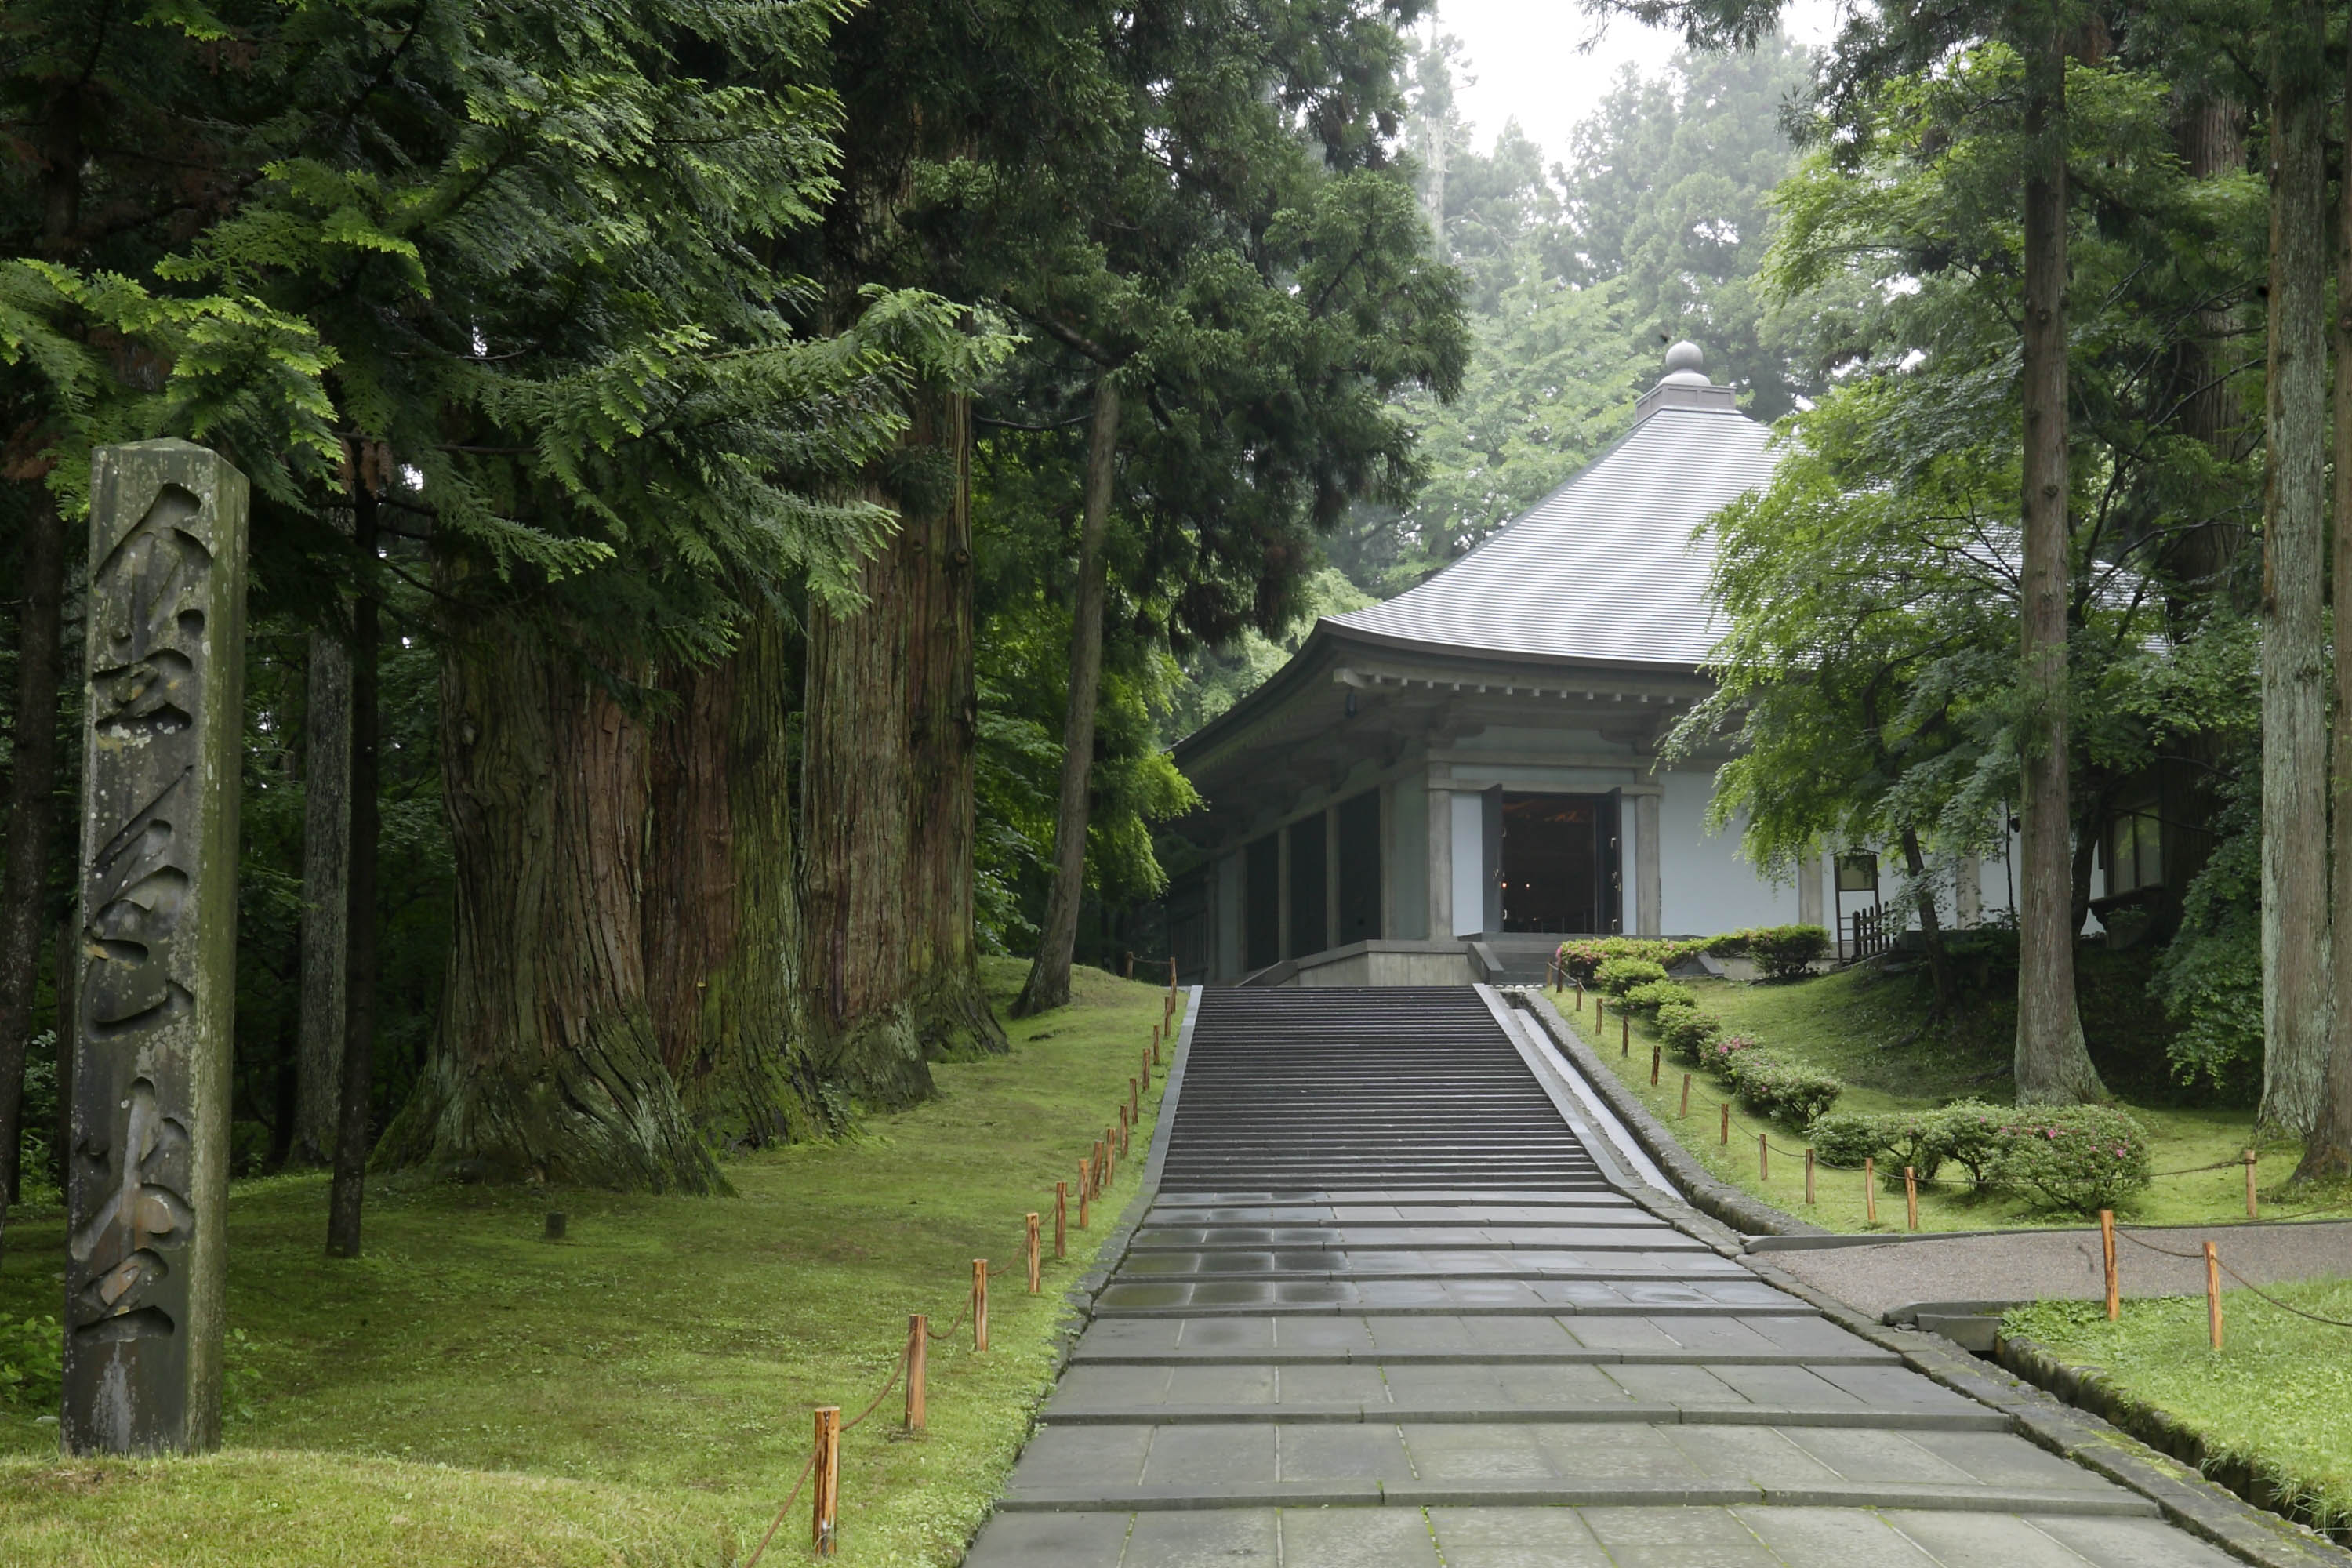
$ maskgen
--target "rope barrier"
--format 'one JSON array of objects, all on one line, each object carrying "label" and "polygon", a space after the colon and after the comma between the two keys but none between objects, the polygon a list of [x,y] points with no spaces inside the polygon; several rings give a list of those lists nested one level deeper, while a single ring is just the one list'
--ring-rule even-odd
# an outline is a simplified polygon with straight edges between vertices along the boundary
[{"label": "rope barrier", "polygon": [[[919,1321],[923,1342],[953,1340],[982,1304],[985,1282],[1017,1268],[1027,1269],[1029,1250],[1037,1245],[1036,1215],[1024,1215],[1020,1260],[995,1264],[974,1259],[975,1283],[956,1318],[943,1330],[932,1327],[927,1316]],[[908,1341],[900,1350],[888,1378],[857,1416],[835,1427],[832,1445],[869,1418],[906,1375],[918,1346],[913,1337],[915,1327],[910,1323]],[[1160,1026],[1153,1026],[1153,1047],[1143,1058],[1139,1075],[1129,1079],[1127,1101],[1118,1107],[1118,1133],[1129,1137],[1141,1131],[1140,1089],[1150,1086],[1150,1069],[1160,1044]],[[821,1454],[814,1450],[744,1567],[756,1568],[816,1468]],[[826,1500],[831,1479],[819,1489],[820,1554],[831,1553],[831,1504]],[[1116,1167],[1108,1157],[1080,1191],[1081,1215],[1088,1189],[1107,1192]],[[837,1446],[830,1447],[822,1429],[824,1420],[838,1414],[828,1407],[820,1410],[819,1447],[836,1455],[827,1478],[837,1475]],[[1162,1021],[1173,1034],[1173,963],[1171,959],[1171,991]],[[1105,1139],[1094,1146],[1107,1155],[1113,1153],[1111,1131],[1106,1128]],[[977,1336],[976,1352],[986,1351],[984,1331]],[[1062,1257],[1058,1222],[1055,1257]],[[918,1401],[910,1389],[910,1408]]]}]

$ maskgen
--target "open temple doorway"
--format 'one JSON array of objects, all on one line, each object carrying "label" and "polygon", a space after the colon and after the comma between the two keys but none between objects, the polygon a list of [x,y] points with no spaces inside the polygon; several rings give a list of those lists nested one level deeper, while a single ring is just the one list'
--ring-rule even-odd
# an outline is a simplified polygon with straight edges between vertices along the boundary
[{"label": "open temple doorway", "polygon": [[1614,795],[1519,794],[1501,794],[1499,870],[1503,931],[1580,934],[1612,933],[1622,929],[1622,910],[1619,798]]}]

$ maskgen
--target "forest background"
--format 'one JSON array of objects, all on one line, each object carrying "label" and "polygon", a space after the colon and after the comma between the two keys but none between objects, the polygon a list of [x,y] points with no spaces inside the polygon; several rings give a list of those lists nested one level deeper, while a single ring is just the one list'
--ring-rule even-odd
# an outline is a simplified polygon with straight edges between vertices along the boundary
[{"label": "forest background", "polygon": [[[973,954],[1044,952],[1022,1005],[1051,1006],[1070,964],[1163,953],[1152,902],[1184,851],[1165,829],[1192,802],[1164,748],[1273,669],[1318,614],[1395,592],[1466,550],[1621,435],[1668,341],[1693,337],[1756,417],[1789,421],[1782,480],[1725,521],[1726,700],[1704,715],[1748,743],[1718,795],[1768,867],[1825,839],[1899,843],[1930,927],[1958,858],[2002,837],[2037,712],[2019,662],[2026,156],[2052,139],[2049,82],[1995,16],[1933,39],[1866,14],[1819,56],[1782,45],[1755,8],[1652,7],[1704,43],[1661,79],[1624,78],[1563,150],[1470,135],[1452,105],[1458,51],[1408,1],[1195,11],[1069,4],[377,5],[97,7],[59,0],[12,9],[6,59],[10,195],[0,298],[7,468],[9,884],[0,906],[0,1152],[11,1193],[57,1177],[58,956],[68,951],[79,689],[79,521],[90,445],[169,431],[221,446],[257,480],[235,1092],[240,1169],[338,1161],[355,1247],[360,1161],[455,1175],[707,1188],[725,1149],[823,1133],[928,1091],[927,1061],[998,1048]],[[2229,8],[2058,13],[2072,284],[2065,562],[2075,889],[2128,784],[2161,763],[2191,769],[2212,849],[2172,911],[2154,984],[2179,1023],[2168,1068],[2219,1096],[2266,1092],[2281,1055],[2262,922],[2264,458],[2282,383],[2267,371],[2275,61],[2299,37]],[[1789,679],[1834,650],[1854,680]],[[2285,1125],[2317,1119],[2316,1058]]]}]

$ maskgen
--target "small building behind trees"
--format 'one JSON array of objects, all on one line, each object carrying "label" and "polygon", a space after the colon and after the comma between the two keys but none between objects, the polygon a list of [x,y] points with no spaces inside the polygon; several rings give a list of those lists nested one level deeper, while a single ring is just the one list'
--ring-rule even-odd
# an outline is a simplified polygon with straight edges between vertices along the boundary
[{"label": "small building behind trees", "polygon": [[[1718,755],[1660,763],[1660,742],[1712,688],[1701,667],[1722,631],[1708,593],[1715,546],[1703,526],[1716,511],[1772,476],[1769,433],[1706,374],[1701,350],[1685,342],[1668,350],[1663,377],[1638,402],[1632,429],[1590,465],[1447,568],[1387,603],[1320,620],[1297,653],[1263,685],[1176,747],[1176,762],[1202,795],[1205,808],[1175,825],[1202,856],[1169,890],[1170,934],[1181,975],[1208,984],[1446,984],[1539,978],[1552,947],[1570,934],[1699,935],[1796,921],[1826,925],[1877,899],[1875,871],[1826,856],[1805,862],[1792,885],[1774,883],[1739,856],[1738,832],[1709,833],[1706,821]],[[2005,868],[1996,862],[1962,870],[1960,924],[2010,903]]]}]

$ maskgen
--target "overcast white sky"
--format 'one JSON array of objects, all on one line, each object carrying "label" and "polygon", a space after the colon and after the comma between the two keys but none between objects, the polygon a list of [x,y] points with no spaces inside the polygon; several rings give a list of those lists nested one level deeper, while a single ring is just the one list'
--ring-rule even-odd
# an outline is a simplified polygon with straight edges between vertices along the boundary
[{"label": "overcast white sky", "polygon": [[[1631,62],[1649,75],[1661,69],[1680,41],[1672,32],[1649,29],[1621,16],[1601,23],[1573,0],[1438,0],[1438,27],[1463,41],[1465,65],[1455,90],[1464,117],[1474,123],[1475,145],[1486,150],[1507,119],[1515,117],[1552,163],[1566,156],[1570,132],[1605,92],[1622,65]],[[1787,12],[1786,31],[1801,41],[1820,45],[1833,32],[1837,0],[1794,0]],[[1579,46],[1598,38],[1596,47],[1581,52]]]}]

